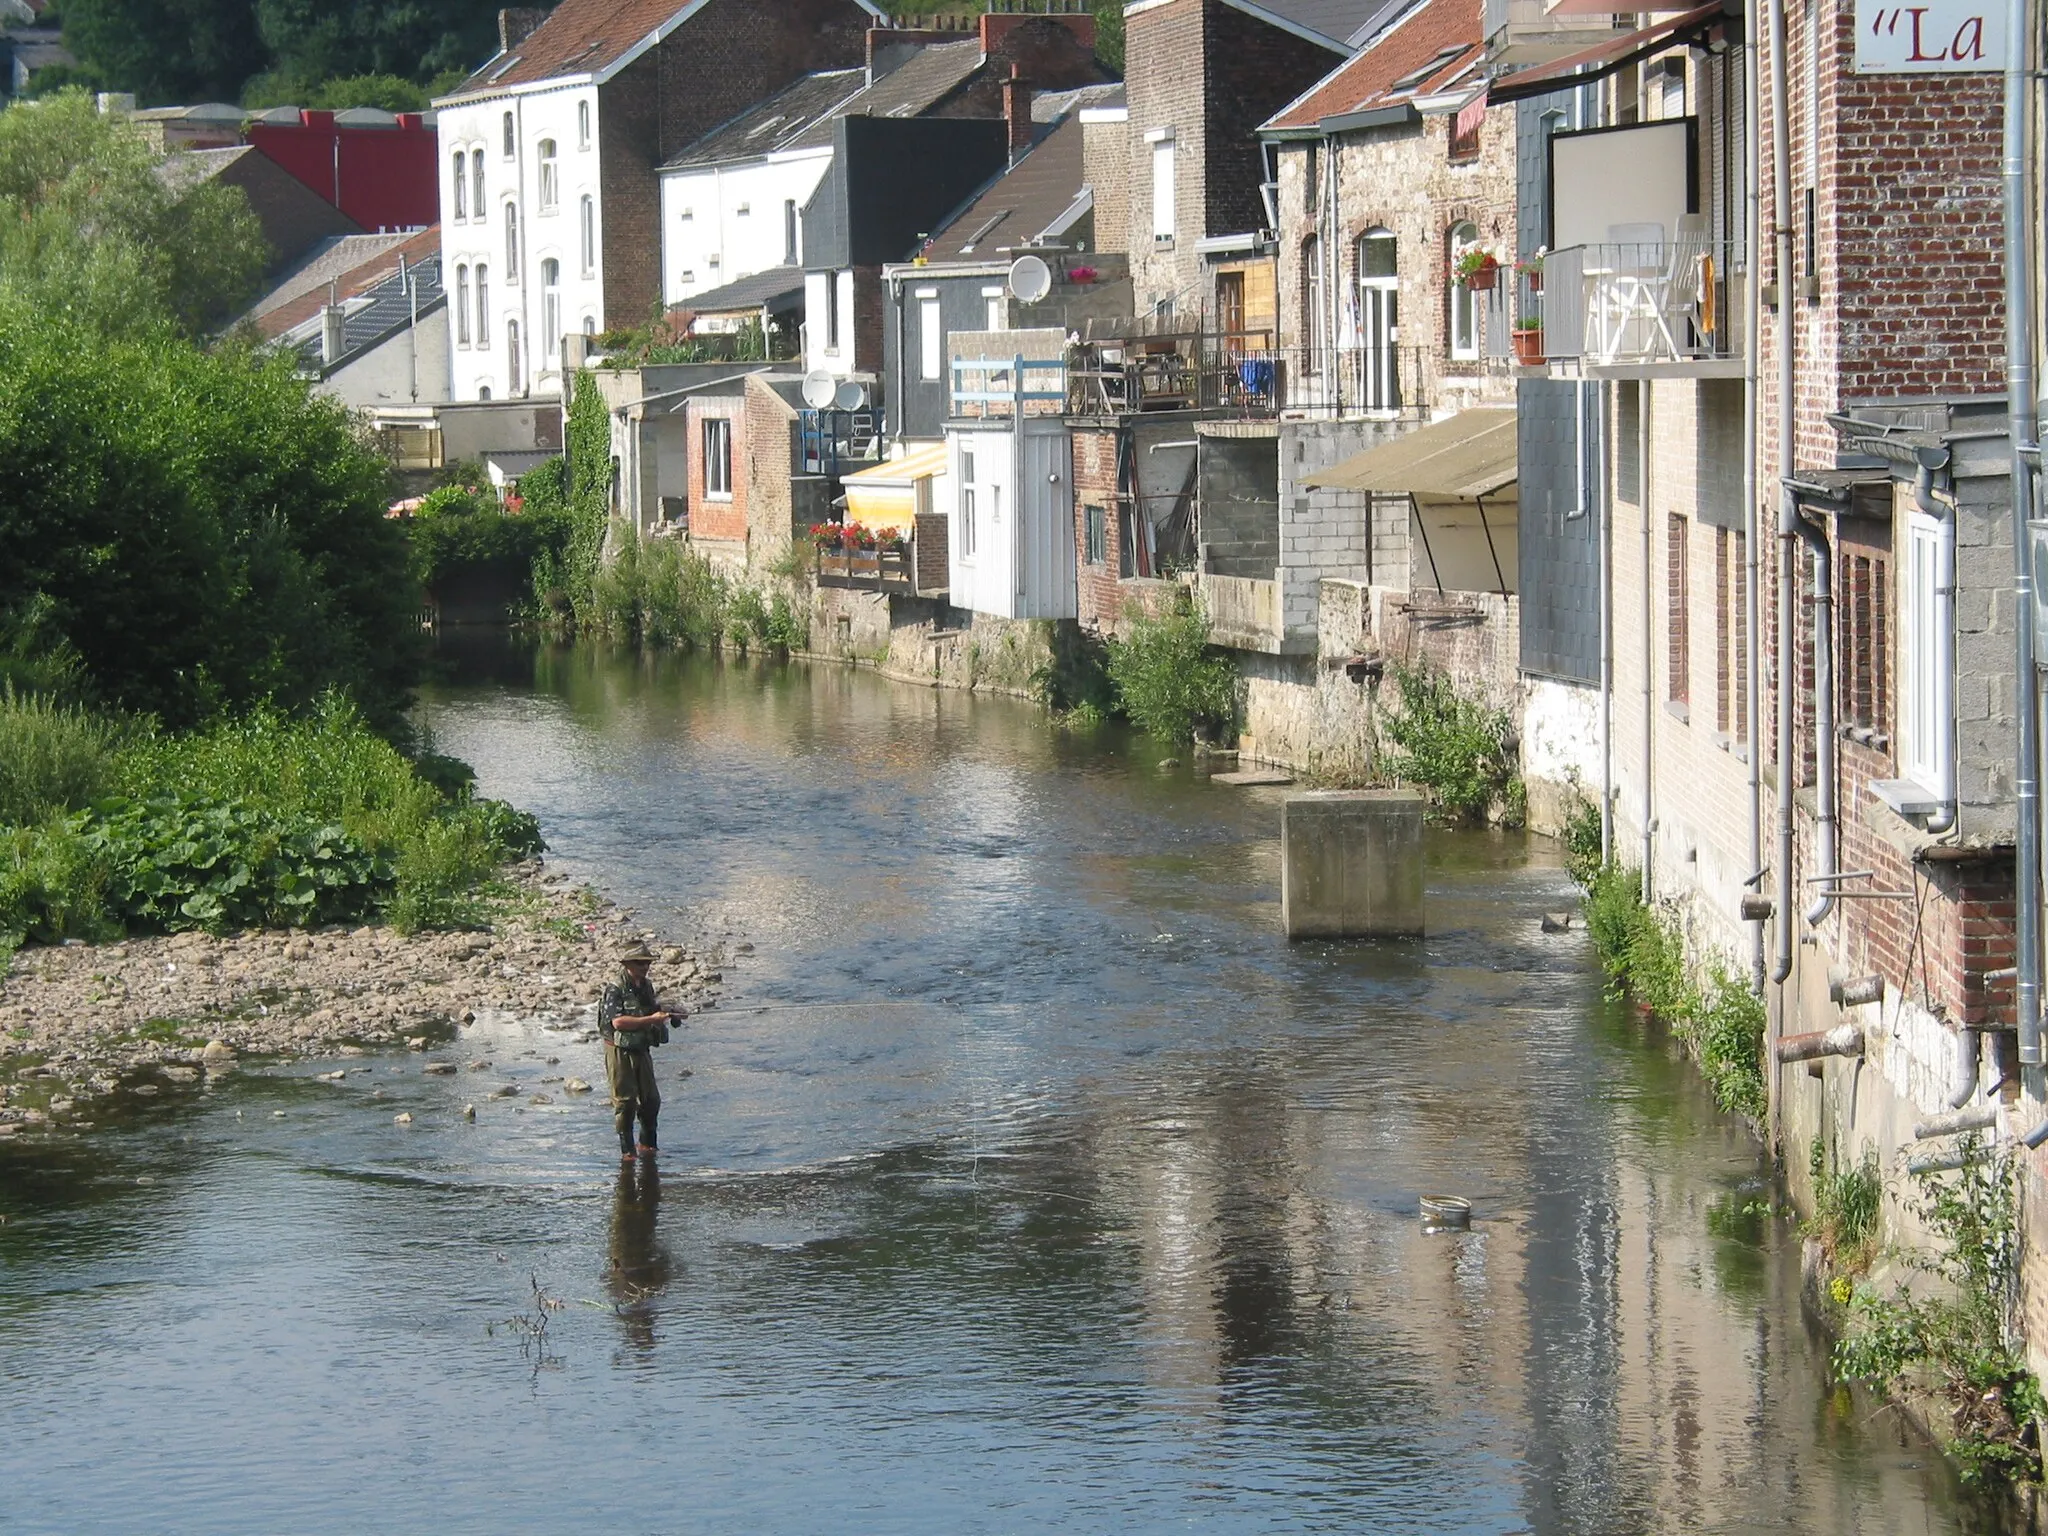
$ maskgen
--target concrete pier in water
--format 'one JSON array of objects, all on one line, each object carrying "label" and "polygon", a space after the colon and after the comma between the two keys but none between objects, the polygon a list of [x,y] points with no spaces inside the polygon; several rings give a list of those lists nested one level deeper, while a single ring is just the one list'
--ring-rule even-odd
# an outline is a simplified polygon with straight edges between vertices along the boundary
[{"label": "concrete pier in water", "polygon": [[1423,796],[1410,790],[1313,791],[1289,798],[1283,805],[1282,909],[1287,938],[1418,936],[1423,933]]}]

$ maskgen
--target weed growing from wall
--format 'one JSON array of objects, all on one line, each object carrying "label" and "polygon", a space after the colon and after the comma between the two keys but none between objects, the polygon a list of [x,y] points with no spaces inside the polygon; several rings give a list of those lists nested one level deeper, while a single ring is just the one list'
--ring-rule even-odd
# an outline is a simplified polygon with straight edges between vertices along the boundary
[{"label": "weed growing from wall", "polygon": [[1875,1256],[1882,1194],[1881,1170],[1875,1149],[1867,1149],[1860,1163],[1843,1167],[1822,1139],[1814,1139],[1808,1164],[1814,1187],[1814,1214],[1801,1228],[1802,1234],[1818,1242],[1842,1284],[1866,1272]]},{"label": "weed growing from wall", "polygon": [[1160,618],[1142,617],[1134,622],[1127,637],[1109,640],[1106,667],[1119,707],[1141,730],[1177,747],[1191,741],[1198,726],[1227,727],[1235,719],[1238,673],[1230,660],[1210,652],[1210,625],[1199,607],[1191,602]]},{"label": "weed growing from wall", "polygon": [[1933,1256],[1916,1256],[1910,1261],[1933,1278],[1933,1294],[1916,1296],[1901,1282],[1886,1296],[1870,1285],[1857,1285],[1850,1296],[1850,1333],[1836,1346],[1835,1365],[1840,1374],[1891,1390],[1914,1385],[1933,1392],[1946,1411],[1949,1449],[1967,1482],[2031,1482],[2040,1480],[2039,1422],[2048,1411],[2041,1389],[2011,1341],[2011,1323],[2016,1310],[2019,1246],[2016,1168],[2010,1151],[1988,1152],[1971,1136],[1964,1141],[1964,1166],[1950,1174],[1921,1174],[1920,1213],[1940,1242]]},{"label": "weed growing from wall", "polygon": [[1393,676],[1399,690],[1399,708],[1386,717],[1383,728],[1392,748],[1386,764],[1396,778],[1424,789],[1440,816],[1459,823],[1483,820],[1499,805],[1505,824],[1520,825],[1526,814],[1526,794],[1515,771],[1514,735],[1509,715],[1464,692],[1447,672],[1425,666],[1394,668]]}]

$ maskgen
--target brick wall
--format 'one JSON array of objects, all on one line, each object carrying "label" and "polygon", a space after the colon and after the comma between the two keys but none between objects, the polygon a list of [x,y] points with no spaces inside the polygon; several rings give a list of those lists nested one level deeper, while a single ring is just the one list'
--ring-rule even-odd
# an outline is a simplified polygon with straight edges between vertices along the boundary
[{"label": "brick wall", "polygon": [[917,593],[924,594],[945,591],[949,583],[949,519],[945,513],[916,513],[913,520],[913,581]]},{"label": "brick wall", "polygon": [[1093,214],[1096,250],[1104,252],[1128,252],[1131,223],[1131,171],[1133,151],[1128,121],[1097,121],[1083,123],[1084,180],[1093,190]]},{"label": "brick wall", "polygon": [[764,380],[754,376],[746,381],[741,423],[736,429],[735,458],[744,457],[745,515],[749,565],[757,567],[774,561],[788,549],[798,520],[792,490],[796,413]]},{"label": "brick wall", "polygon": [[[729,396],[696,396],[687,401],[686,412],[689,425],[689,477],[690,533],[692,541],[713,541],[745,546],[748,536],[748,440],[746,416],[741,398]],[[705,479],[704,422],[719,418],[731,422],[731,496],[714,499],[707,494]]]}]

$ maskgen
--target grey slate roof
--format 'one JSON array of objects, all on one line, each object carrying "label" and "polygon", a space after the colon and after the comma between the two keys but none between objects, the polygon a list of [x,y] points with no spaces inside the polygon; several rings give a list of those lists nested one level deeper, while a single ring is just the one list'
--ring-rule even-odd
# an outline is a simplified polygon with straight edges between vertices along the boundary
[{"label": "grey slate roof", "polygon": [[1277,19],[1316,34],[1335,48],[1355,47],[1361,44],[1377,30],[1381,13],[1405,4],[1403,0],[1372,0],[1228,0],[1250,13],[1264,12]]},{"label": "grey slate roof", "polygon": [[1043,232],[1073,205],[1083,184],[1082,129],[1078,116],[1071,116],[956,215],[934,238],[923,255],[932,263],[968,260],[982,262],[1006,259],[1008,253]]},{"label": "grey slate roof", "polygon": [[848,69],[810,74],[716,128],[666,162],[665,169],[682,169],[763,157],[795,141],[802,132],[833,113],[865,88],[865,70]]},{"label": "grey slate roof", "polygon": [[815,122],[787,147],[828,147],[833,143],[832,119],[846,114],[885,117],[915,117],[929,111],[970,78],[983,61],[979,39],[972,36],[964,41],[929,45],[892,72],[847,100],[838,110]]},{"label": "grey slate roof", "polygon": [[[321,363],[324,318],[318,314],[284,339],[297,355],[302,371],[324,377],[393,336],[403,332],[411,323],[413,311],[405,286],[395,274],[365,291],[359,300],[348,303],[343,324],[344,343],[340,358],[332,366]],[[419,316],[424,317],[445,302],[439,256],[431,256],[409,267],[409,277],[417,286]]]},{"label": "grey slate roof", "polygon": [[680,301],[676,305],[698,313],[711,314],[758,310],[777,301],[801,296],[804,286],[804,269],[794,265],[781,265],[758,272]]},{"label": "grey slate roof", "polygon": [[280,276],[274,286],[251,305],[244,318],[255,319],[320,288],[405,243],[411,237],[407,232],[342,235],[330,239],[315,247],[299,264]]}]

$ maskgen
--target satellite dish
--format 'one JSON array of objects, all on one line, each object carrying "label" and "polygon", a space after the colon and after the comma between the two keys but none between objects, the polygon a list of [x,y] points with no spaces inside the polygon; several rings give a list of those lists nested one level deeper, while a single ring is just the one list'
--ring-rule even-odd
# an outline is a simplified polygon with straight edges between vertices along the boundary
[{"label": "satellite dish", "polygon": [[856,381],[848,380],[838,385],[832,403],[837,410],[850,412],[859,409],[867,403],[867,392],[864,385]]},{"label": "satellite dish", "polygon": [[1008,286],[1012,295],[1022,303],[1035,303],[1045,298],[1051,290],[1052,278],[1050,269],[1044,259],[1031,255],[1017,257],[1009,269]]},{"label": "satellite dish", "polygon": [[837,389],[837,381],[829,371],[819,369],[806,374],[802,387],[802,397],[806,405],[813,409],[827,409],[833,405]]}]

